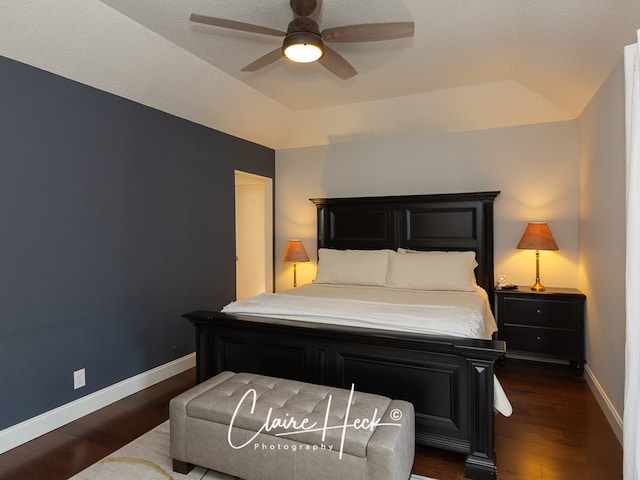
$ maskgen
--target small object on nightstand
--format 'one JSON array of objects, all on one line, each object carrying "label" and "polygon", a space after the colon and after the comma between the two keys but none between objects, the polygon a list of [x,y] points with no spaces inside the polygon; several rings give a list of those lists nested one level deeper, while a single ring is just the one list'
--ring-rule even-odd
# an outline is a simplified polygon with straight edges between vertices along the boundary
[{"label": "small object on nightstand", "polygon": [[517,288],[517,285],[511,284],[506,282],[506,276],[502,274],[496,276],[497,277],[498,283],[494,287],[498,290],[507,289],[513,289]]},{"label": "small object on nightstand", "polygon": [[498,325],[497,339],[506,341],[507,355],[512,354],[568,361],[578,376],[582,376],[585,361],[584,350],[584,316],[586,296],[576,289],[548,288],[543,292],[536,292],[526,288],[504,289],[495,291],[496,318]]}]

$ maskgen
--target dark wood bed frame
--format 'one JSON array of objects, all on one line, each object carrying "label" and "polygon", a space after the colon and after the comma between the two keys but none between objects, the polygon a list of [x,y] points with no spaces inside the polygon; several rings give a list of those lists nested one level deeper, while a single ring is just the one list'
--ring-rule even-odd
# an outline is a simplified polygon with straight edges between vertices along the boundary
[{"label": "dark wood bed frame", "polygon": [[[501,341],[432,336],[421,334],[299,322],[263,317],[225,314],[207,311],[196,311],[183,315],[196,327],[197,383],[225,370],[243,371],[347,388],[353,383],[358,391],[376,393],[413,402],[416,413],[416,442],[466,454],[465,473],[467,477],[480,480],[497,478],[494,444],[493,376],[495,360],[505,354],[505,344]],[[324,199],[312,199],[318,210],[318,248],[359,249],[404,248],[420,250],[476,251],[478,265],[476,272],[478,284],[486,289],[493,302],[493,202],[499,191],[460,194]]]}]

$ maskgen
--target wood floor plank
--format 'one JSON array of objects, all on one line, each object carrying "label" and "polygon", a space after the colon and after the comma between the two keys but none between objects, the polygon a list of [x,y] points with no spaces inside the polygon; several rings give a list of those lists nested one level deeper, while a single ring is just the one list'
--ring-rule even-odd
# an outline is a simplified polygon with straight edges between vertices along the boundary
[{"label": "wood floor plank", "polygon": [[[496,373],[514,408],[513,416],[506,418],[498,414],[495,418],[496,448],[499,480],[574,480],[578,478],[588,480],[622,480],[622,448],[584,380],[575,377],[568,366],[509,359],[505,367],[497,367]],[[0,456],[0,480],[65,480],[166,420],[169,400],[195,384],[195,373],[192,369],[133,395],[12,450]],[[413,469],[414,473],[442,480],[464,480],[464,455],[418,445]]]}]

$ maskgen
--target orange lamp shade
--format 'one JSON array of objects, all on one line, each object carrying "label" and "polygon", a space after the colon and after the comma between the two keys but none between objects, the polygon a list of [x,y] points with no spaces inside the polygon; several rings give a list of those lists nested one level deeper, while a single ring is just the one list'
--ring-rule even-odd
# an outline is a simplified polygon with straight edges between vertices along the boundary
[{"label": "orange lamp shade", "polygon": [[289,240],[286,245],[282,255],[281,260],[287,262],[305,262],[310,260],[305,249],[303,244],[301,240]]},{"label": "orange lamp shade", "polygon": [[518,249],[543,250],[559,250],[558,246],[546,222],[530,222],[527,226],[517,246]]}]

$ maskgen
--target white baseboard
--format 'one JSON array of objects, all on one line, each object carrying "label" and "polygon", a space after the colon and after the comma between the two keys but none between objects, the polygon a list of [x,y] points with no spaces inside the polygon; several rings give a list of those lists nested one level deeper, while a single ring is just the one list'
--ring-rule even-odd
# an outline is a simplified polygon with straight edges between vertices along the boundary
[{"label": "white baseboard", "polygon": [[127,379],[52,410],[0,431],[0,454],[18,446],[121,399],[189,369],[195,366],[195,352]]},{"label": "white baseboard", "polygon": [[584,378],[591,390],[604,413],[617,438],[621,445],[623,444],[623,421],[619,413],[618,413],[595,376],[587,364],[584,370]]}]

